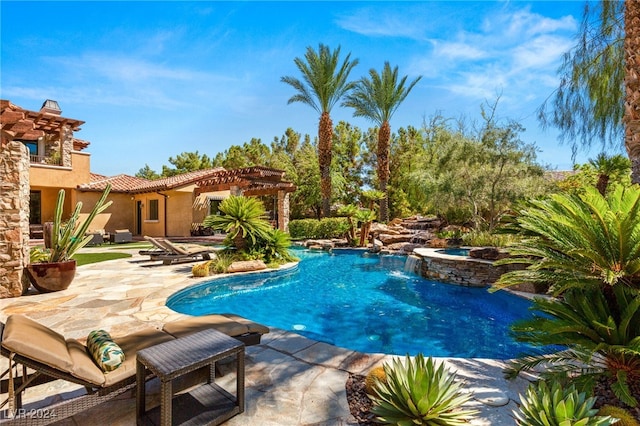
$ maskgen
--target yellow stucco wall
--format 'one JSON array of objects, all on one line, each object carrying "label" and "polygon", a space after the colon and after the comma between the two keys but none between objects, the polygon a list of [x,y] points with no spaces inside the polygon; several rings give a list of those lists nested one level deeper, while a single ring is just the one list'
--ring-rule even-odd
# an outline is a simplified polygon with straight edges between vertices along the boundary
[{"label": "yellow stucco wall", "polygon": [[[140,214],[141,220],[140,228],[141,230],[140,235],[145,236],[165,236],[165,226],[164,222],[165,218],[164,197],[157,193],[147,193],[143,194],[136,194],[132,203],[132,212],[135,214],[135,207],[139,201],[141,210]],[[149,216],[151,211],[150,207],[152,200],[157,200],[158,206],[158,219],[153,219]],[[135,228],[135,215],[132,222],[131,231],[136,235]]]},{"label": "yellow stucco wall", "polygon": [[169,191],[167,201],[167,214],[168,218],[167,227],[167,236],[188,236],[190,235],[193,212],[192,213],[192,208],[194,196],[192,191],[185,192],[181,191]]},{"label": "yellow stucco wall", "polygon": [[57,189],[62,188],[74,188],[78,185],[90,182],[90,154],[81,152],[71,152],[72,168],[35,164],[31,164],[29,176],[31,187],[52,187]]},{"label": "yellow stucco wall", "polygon": [[[117,229],[127,229],[132,230],[134,204],[130,195],[119,193],[110,193],[107,199],[109,201],[113,201],[112,205],[103,212],[95,217],[88,229],[90,231],[104,230],[109,233],[113,232]],[[81,192],[77,191],[77,200],[83,203],[81,214],[81,219],[85,219],[89,214],[97,201],[98,201],[102,194],[98,192]]]}]

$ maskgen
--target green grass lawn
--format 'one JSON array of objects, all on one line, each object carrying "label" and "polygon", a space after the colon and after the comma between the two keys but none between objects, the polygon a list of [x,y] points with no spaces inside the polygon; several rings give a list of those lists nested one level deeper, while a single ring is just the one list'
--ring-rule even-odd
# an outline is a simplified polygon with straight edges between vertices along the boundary
[{"label": "green grass lawn", "polygon": [[77,266],[80,266],[88,264],[111,260],[125,258],[133,256],[127,253],[109,252],[100,252],[98,253],[76,253],[72,258],[76,260]]}]

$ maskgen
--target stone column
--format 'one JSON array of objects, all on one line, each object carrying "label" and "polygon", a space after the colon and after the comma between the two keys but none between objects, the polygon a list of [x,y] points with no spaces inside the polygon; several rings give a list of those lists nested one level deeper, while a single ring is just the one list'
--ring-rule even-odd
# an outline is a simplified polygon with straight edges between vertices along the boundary
[{"label": "stone column", "polygon": [[282,191],[278,191],[278,229],[288,233],[288,224],[289,222],[290,210],[289,193]]},{"label": "stone column", "polygon": [[24,269],[29,261],[29,159],[27,147],[19,142],[3,142],[0,151],[0,298],[13,297],[19,296],[25,293],[29,286],[28,279],[24,273]]}]

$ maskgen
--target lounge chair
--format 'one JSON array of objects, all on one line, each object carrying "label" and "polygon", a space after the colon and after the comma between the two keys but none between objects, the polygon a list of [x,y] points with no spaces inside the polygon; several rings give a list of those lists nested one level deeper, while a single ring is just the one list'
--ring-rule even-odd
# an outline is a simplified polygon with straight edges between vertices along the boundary
[{"label": "lounge chair", "polygon": [[[150,328],[122,337],[114,337],[114,341],[124,350],[125,360],[116,370],[105,373],[93,361],[84,344],[74,339],[66,339],[60,334],[41,324],[22,315],[10,315],[5,324],[0,323],[0,353],[9,359],[9,367],[0,377],[8,376],[8,380],[2,380],[2,393],[8,393],[7,398],[0,402],[0,411],[7,405],[8,410],[0,413],[0,423],[20,425],[42,425],[65,419],[135,388],[136,382],[136,354],[138,350],[208,328],[213,328],[238,339],[249,345],[259,343],[261,335],[270,332],[268,328],[232,314],[224,314],[185,319],[164,324],[164,330]],[[22,410],[22,394],[26,388],[56,379],[60,379],[85,386],[87,393],[64,401],[53,403],[42,410]],[[42,416],[42,412],[55,413],[55,417]],[[18,414],[12,418],[11,413]]]},{"label": "lounge chair", "polygon": [[191,317],[166,323],[163,327],[163,331],[177,338],[193,333],[207,329],[214,328],[219,331],[242,341],[248,346],[259,344],[263,334],[269,333],[269,328],[263,325],[256,323],[234,314],[226,313]]},{"label": "lounge chair", "polygon": [[216,251],[210,247],[196,245],[188,246],[179,246],[166,239],[156,239],[157,242],[167,250],[167,253],[156,256],[156,260],[162,260],[164,265],[169,265],[175,262],[188,262],[200,260],[211,260],[211,254]]},{"label": "lounge chair", "polygon": [[161,244],[158,240],[152,237],[148,236],[142,237],[147,241],[153,245],[153,248],[149,250],[141,250],[137,253],[144,256],[149,255],[151,258],[151,260],[157,260],[157,255],[168,254],[169,252],[165,246]]}]

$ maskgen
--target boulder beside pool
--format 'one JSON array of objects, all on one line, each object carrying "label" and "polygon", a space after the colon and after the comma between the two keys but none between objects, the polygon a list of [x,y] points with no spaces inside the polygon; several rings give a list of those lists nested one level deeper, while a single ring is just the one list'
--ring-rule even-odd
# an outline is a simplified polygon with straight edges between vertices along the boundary
[{"label": "boulder beside pool", "polygon": [[238,261],[234,262],[228,267],[227,271],[228,273],[245,272],[267,269],[266,264],[261,260],[252,260],[248,261]]}]

